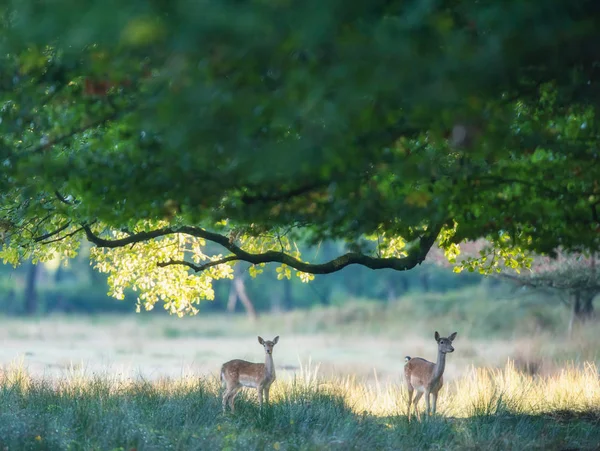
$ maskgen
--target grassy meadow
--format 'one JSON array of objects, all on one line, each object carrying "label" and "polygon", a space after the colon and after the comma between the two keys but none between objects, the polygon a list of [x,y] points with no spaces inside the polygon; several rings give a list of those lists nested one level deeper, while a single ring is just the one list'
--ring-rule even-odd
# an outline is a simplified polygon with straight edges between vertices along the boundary
[{"label": "grassy meadow", "polygon": [[[241,316],[212,315],[181,319],[146,315],[111,317],[53,317],[34,320],[0,318],[0,335],[3,344],[0,354],[0,450],[43,449],[72,450],[355,449],[600,449],[600,347],[597,341],[597,323],[578,331],[570,340],[565,337],[568,316],[563,307],[550,303],[505,298],[485,299],[485,291],[469,290],[450,294],[408,297],[389,305],[350,301],[342,306],[263,316],[253,323]],[[447,357],[446,382],[438,403],[438,417],[408,422],[406,418],[406,395],[402,373],[405,354],[435,360],[436,346],[432,332],[437,329],[445,336],[456,329],[455,352]],[[256,339],[257,333],[268,339],[281,335],[273,354],[278,377],[271,391],[271,405],[259,411],[255,391],[245,390],[237,398],[235,415],[221,413],[221,389],[217,376],[221,363],[233,358],[263,361],[263,351]]]}]

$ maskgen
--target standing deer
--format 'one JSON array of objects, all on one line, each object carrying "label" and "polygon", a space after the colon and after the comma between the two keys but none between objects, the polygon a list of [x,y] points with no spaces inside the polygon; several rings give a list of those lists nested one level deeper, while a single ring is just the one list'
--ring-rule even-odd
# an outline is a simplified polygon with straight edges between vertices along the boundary
[{"label": "standing deer", "polygon": [[408,410],[407,414],[409,421],[411,414],[411,404],[414,390],[418,391],[414,399],[414,407],[418,420],[420,416],[418,409],[418,403],[424,393],[425,395],[427,415],[428,417],[431,411],[430,406],[430,394],[432,395],[433,401],[432,411],[435,415],[438,393],[443,385],[443,373],[445,368],[446,354],[454,351],[452,344],[458,333],[453,333],[447,338],[441,337],[436,330],[435,338],[438,344],[438,353],[437,362],[433,363],[422,358],[406,356],[406,363],[404,368],[405,378],[408,390]]},{"label": "standing deer", "polygon": [[254,363],[238,359],[229,361],[222,365],[221,372],[221,381],[226,383],[226,388],[223,397],[223,411],[225,414],[228,402],[232,413],[234,412],[234,399],[243,386],[257,388],[259,406],[262,407],[264,392],[264,398],[267,404],[269,403],[269,390],[276,377],[272,354],[274,346],[278,343],[279,336],[275,337],[272,341],[266,341],[258,335],[258,342],[264,347],[265,353],[265,363]]}]

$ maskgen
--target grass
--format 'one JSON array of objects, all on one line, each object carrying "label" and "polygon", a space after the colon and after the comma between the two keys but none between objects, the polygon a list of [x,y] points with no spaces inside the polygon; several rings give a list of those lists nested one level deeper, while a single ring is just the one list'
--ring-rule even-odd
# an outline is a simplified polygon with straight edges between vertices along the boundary
[{"label": "grass", "polygon": [[[358,449],[600,449],[600,348],[597,344],[597,322],[579,330],[572,339],[565,338],[568,315],[564,308],[540,298],[523,301],[507,296],[488,299],[489,293],[471,289],[449,293],[407,296],[394,303],[385,304],[353,300],[339,306],[261,316],[255,323],[240,315],[202,315],[181,319],[155,315],[82,317],[60,316],[36,319],[0,318],[0,364],[7,368],[0,372],[0,450],[119,450],[270,449],[283,450]],[[446,334],[457,329],[456,351],[448,359],[444,376],[446,385],[439,398],[438,417],[407,423],[402,370],[405,355],[436,359],[433,330]],[[272,406],[259,411],[255,392],[247,391],[237,397],[235,416],[221,414],[221,389],[215,377],[222,362],[234,358],[262,361],[263,352],[255,337],[282,336],[274,355],[278,378],[271,392]],[[320,365],[301,365],[310,357]]]},{"label": "grass", "polygon": [[405,415],[406,394],[402,384],[367,384],[353,377],[326,379],[319,377],[317,367],[304,367],[292,378],[279,378],[272,389],[272,404],[261,411],[257,406],[255,391],[246,391],[238,396],[235,415],[221,413],[220,385],[215,378],[187,377],[149,381],[121,378],[110,374],[88,375],[81,371],[74,371],[59,379],[34,378],[17,365],[7,368],[0,378],[0,450],[140,450],[273,449],[278,450],[355,449],[597,449],[600,445],[600,384],[597,367],[593,364],[567,367],[553,376],[541,377],[519,372],[510,361],[503,369],[471,369],[468,374],[449,384],[440,395],[439,417],[408,422]]}]

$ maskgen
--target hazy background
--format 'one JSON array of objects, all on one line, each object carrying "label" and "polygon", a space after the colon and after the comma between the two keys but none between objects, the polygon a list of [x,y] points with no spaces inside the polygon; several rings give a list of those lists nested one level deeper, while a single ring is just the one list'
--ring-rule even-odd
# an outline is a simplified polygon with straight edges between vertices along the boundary
[{"label": "hazy background", "polygon": [[[107,296],[106,277],[94,271],[89,263],[86,247],[67,267],[54,262],[37,266],[27,263],[16,269],[0,265],[0,365],[24,365],[34,375],[59,376],[74,372],[119,374],[147,378],[196,374],[217,374],[222,363],[233,358],[263,361],[263,352],[256,339],[257,334],[271,340],[277,334],[281,339],[273,354],[279,374],[295,374],[304,366],[323,375],[354,375],[372,381],[401,381],[405,355],[436,359],[435,329],[445,336],[457,330],[456,351],[448,360],[445,377],[452,379],[466,374],[472,366],[503,367],[509,358],[514,360],[517,368],[533,374],[551,374],[568,363],[599,362],[600,348],[595,340],[598,324],[595,320],[579,326],[569,335],[570,312],[557,293],[522,288],[509,281],[470,273],[458,274],[430,262],[408,272],[373,271],[360,267],[349,267],[333,275],[319,276],[307,285],[296,278],[279,280],[273,268],[253,280],[242,265],[235,281],[217,281],[215,301],[202,302],[197,317],[178,318],[167,314],[158,306],[152,311],[135,314],[135,294],[131,292],[123,302]],[[323,258],[337,251],[334,243],[313,251]]]}]

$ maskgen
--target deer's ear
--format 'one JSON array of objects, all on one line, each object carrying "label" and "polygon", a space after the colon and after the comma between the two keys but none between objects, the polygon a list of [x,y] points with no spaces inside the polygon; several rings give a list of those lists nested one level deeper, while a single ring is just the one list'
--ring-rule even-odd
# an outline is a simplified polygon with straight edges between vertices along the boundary
[{"label": "deer's ear", "polygon": [[262,337],[258,336],[258,342],[262,345],[264,345],[264,341]]},{"label": "deer's ear", "polygon": [[279,336],[276,336],[273,340],[273,344],[277,344],[279,339]]},{"label": "deer's ear", "polygon": [[455,337],[456,339],[457,333],[458,332],[455,332],[453,333],[448,337],[450,341],[454,341]]},{"label": "deer's ear", "polygon": [[440,336],[438,332],[436,330],[434,336],[436,341],[439,342],[440,338]]}]

